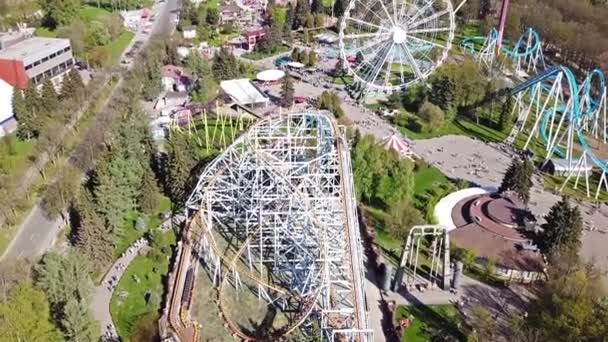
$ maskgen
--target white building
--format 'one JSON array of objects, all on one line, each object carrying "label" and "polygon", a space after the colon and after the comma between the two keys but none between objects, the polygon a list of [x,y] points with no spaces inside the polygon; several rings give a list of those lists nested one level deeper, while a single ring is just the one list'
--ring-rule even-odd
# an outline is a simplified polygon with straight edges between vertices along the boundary
[{"label": "white building", "polygon": [[223,92],[228,95],[239,105],[252,107],[263,106],[267,106],[269,102],[269,98],[263,93],[248,79],[236,79],[232,80],[228,80],[220,82],[220,87]]},{"label": "white building", "polygon": [[0,136],[13,132],[17,127],[13,111],[12,100],[14,88],[4,80],[0,79]]},{"label": "white building", "polygon": [[196,27],[192,26],[190,27],[184,28],[183,32],[182,32],[184,40],[185,39],[193,39],[197,36]]}]

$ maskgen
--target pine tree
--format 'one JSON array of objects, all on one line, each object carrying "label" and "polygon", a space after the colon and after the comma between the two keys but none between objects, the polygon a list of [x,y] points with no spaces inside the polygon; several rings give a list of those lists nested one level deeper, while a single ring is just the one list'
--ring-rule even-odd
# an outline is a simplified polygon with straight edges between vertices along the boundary
[{"label": "pine tree", "polygon": [[179,206],[184,203],[186,194],[186,188],[190,173],[195,164],[195,162],[189,141],[185,135],[178,131],[172,131],[169,140],[169,145],[167,170],[169,195],[173,203]]},{"label": "pine tree", "polygon": [[550,210],[549,214],[545,218],[547,222],[541,226],[543,230],[538,237],[538,244],[543,252],[549,254],[563,249],[578,252],[581,243],[580,239],[582,234],[583,223],[581,214],[578,208],[571,206],[568,197],[563,197],[560,201],[555,204]]},{"label": "pine tree", "polygon": [[81,196],[76,207],[79,218],[79,224],[76,229],[75,238],[77,248],[92,261],[96,269],[101,269],[112,262],[113,258],[114,245],[111,230],[109,226],[105,224],[103,218],[96,212],[95,205],[90,195],[87,190]]},{"label": "pine tree", "polygon": [[291,35],[291,32],[293,28],[295,15],[294,10],[294,9],[291,2],[289,2],[287,6],[286,16],[284,30],[284,34],[290,33],[288,34]]},{"label": "pine tree", "polygon": [[238,77],[239,73],[238,62],[235,56],[229,51],[223,47],[215,55],[213,61],[212,67],[212,71],[214,78],[218,81],[232,79]]},{"label": "pine tree", "polygon": [[333,10],[333,16],[336,17],[342,17],[344,14],[346,10],[347,4],[348,6],[348,1],[346,0],[336,0],[334,1]]},{"label": "pine tree", "polygon": [[314,13],[323,13],[323,7],[322,0],[312,0],[311,7],[311,12]]},{"label": "pine tree", "polygon": [[40,131],[43,125],[43,118],[40,114],[41,108],[42,106],[39,92],[33,84],[29,83],[28,86],[24,92],[24,96],[25,106],[27,113],[24,122],[25,126],[24,129],[31,134],[31,137],[36,137]]},{"label": "pine tree", "polygon": [[72,68],[64,77],[62,84],[61,91],[61,97],[63,100],[68,99],[74,99],[79,102],[82,100],[84,93],[84,84],[82,79],[79,73],[76,69]]},{"label": "pine tree", "polygon": [[87,304],[74,298],[69,298],[63,309],[63,313],[61,321],[62,330],[67,341],[90,342],[99,341],[99,324],[92,316]]},{"label": "pine tree", "polygon": [[34,136],[36,132],[34,127],[35,123],[34,112],[28,109],[22,91],[18,89],[14,89],[12,100],[13,110],[14,114],[19,124],[18,129],[18,135],[23,139],[30,139]]},{"label": "pine tree", "polygon": [[441,76],[434,79],[431,83],[432,87],[429,96],[429,101],[434,104],[438,106],[445,111],[449,111],[454,104],[456,86],[452,80],[447,76]]},{"label": "pine tree", "polygon": [[41,93],[41,97],[40,99],[42,107],[47,114],[52,113],[58,109],[59,105],[59,100],[58,95],[52,82],[48,79],[43,82]]},{"label": "pine tree", "polygon": [[513,100],[511,96],[508,96],[503,105],[500,114],[497,128],[501,131],[504,131],[509,125],[511,121],[511,115],[513,103]]},{"label": "pine tree", "polygon": [[521,160],[518,158],[514,158],[506,171],[498,191],[500,193],[507,191],[514,191],[523,202],[527,204],[530,198],[530,191],[533,185],[532,178],[534,170],[534,165],[529,159]]},{"label": "pine tree", "polygon": [[158,209],[160,205],[160,193],[156,178],[151,168],[147,166],[144,170],[144,174],[140,191],[139,206],[143,213],[147,214],[151,214],[155,213]]},{"label": "pine tree", "polygon": [[310,13],[310,3],[306,0],[298,0],[296,5],[295,12],[294,21],[292,27],[293,30],[300,28],[300,27],[305,25],[306,21],[307,18]]},{"label": "pine tree", "polygon": [[293,103],[294,99],[294,93],[295,91],[292,79],[289,75],[286,75],[286,76],[283,81],[281,93],[282,101],[282,106],[285,107],[291,107]]}]

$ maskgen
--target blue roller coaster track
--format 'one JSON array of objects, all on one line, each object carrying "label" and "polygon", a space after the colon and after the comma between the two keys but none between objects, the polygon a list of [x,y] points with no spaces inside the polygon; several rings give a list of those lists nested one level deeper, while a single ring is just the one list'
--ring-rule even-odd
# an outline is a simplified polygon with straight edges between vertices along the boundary
[{"label": "blue roller coaster track", "polygon": [[[549,138],[547,134],[547,127],[550,119],[564,115],[567,123],[573,127],[578,142],[591,161],[603,172],[608,173],[608,160],[603,160],[596,156],[587,141],[582,123],[593,115],[597,115],[606,91],[606,78],[601,69],[595,69],[588,73],[586,78],[580,85],[571,69],[561,65],[550,65],[543,60],[541,70],[544,70],[511,89],[512,96],[527,90],[537,91],[537,87],[541,87],[543,91],[549,91],[551,87],[551,82],[556,82],[558,74],[564,75],[559,79],[563,81],[564,96],[569,96],[571,104],[560,103],[553,108],[547,109],[542,113],[539,132],[544,144],[549,146]],[[537,53],[541,47],[541,40],[535,29],[529,28],[512,44],[507,41],[502,44],[500,51],[509,57],[514,59],[527,57]],[[482,53],[475,47],[483,44],[485,48],[495,48],[498,37],[497,29],[492,29],[488,36],[477,36],[465,38],[461,43],[462,48],[475,54]],[[553,153],[563,158],[566,154],[562,148],[554,146]]]},{"label": "blue roller coaster track", "polygon": [[[525,32],[516,40],[514,44],[510,44],[510,41],[504,39],[501,48],[501,52],[505,53],[508,56],[513,58],[526,57],[535,54],[541,47],[541,42],[538,34],[534,29],[530,28]],[[479,44],[486,44],[495,47],[498,39],[498,32],[494,27],[488,36],[478,36],[468,37],[462,40],[460,47],[469,51],[478,52],[475,47]],[[528,41],[529,37],[532,37],[531,45],[528,45]]]}]

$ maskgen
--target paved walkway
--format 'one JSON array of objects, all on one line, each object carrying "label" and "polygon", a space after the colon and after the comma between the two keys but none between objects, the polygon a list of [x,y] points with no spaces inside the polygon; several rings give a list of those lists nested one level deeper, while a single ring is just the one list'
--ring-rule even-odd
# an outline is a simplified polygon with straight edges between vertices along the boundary
[{"label": "paved walkway", "polygon": [[148,246],[148,240],[141,238],[131,245],[121,257],[117,259],[105,276],[100,285],[96,287],[94,296],[92,301],[91,306],[95,319],[99,321],[102,335],[106,337],[109,331],[110,338],[118,336],[113,323],[110,311],[110,303],[115,286],[117,285],[128,266],[138,254],[141,249]]}]

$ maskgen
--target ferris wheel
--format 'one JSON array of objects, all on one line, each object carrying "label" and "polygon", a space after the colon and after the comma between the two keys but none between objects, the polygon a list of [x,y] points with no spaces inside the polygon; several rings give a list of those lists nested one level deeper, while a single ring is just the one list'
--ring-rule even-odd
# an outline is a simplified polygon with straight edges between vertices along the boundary
[{"label": "ferris wheel", "polygon": [[367,89],[374,91],[391,92],[425,79],[446,60],[454,36],[455,22],[454,10],[450,0],[351,0],[345,12],[340,26],[339,45],[342,59],[350,74]]}]

